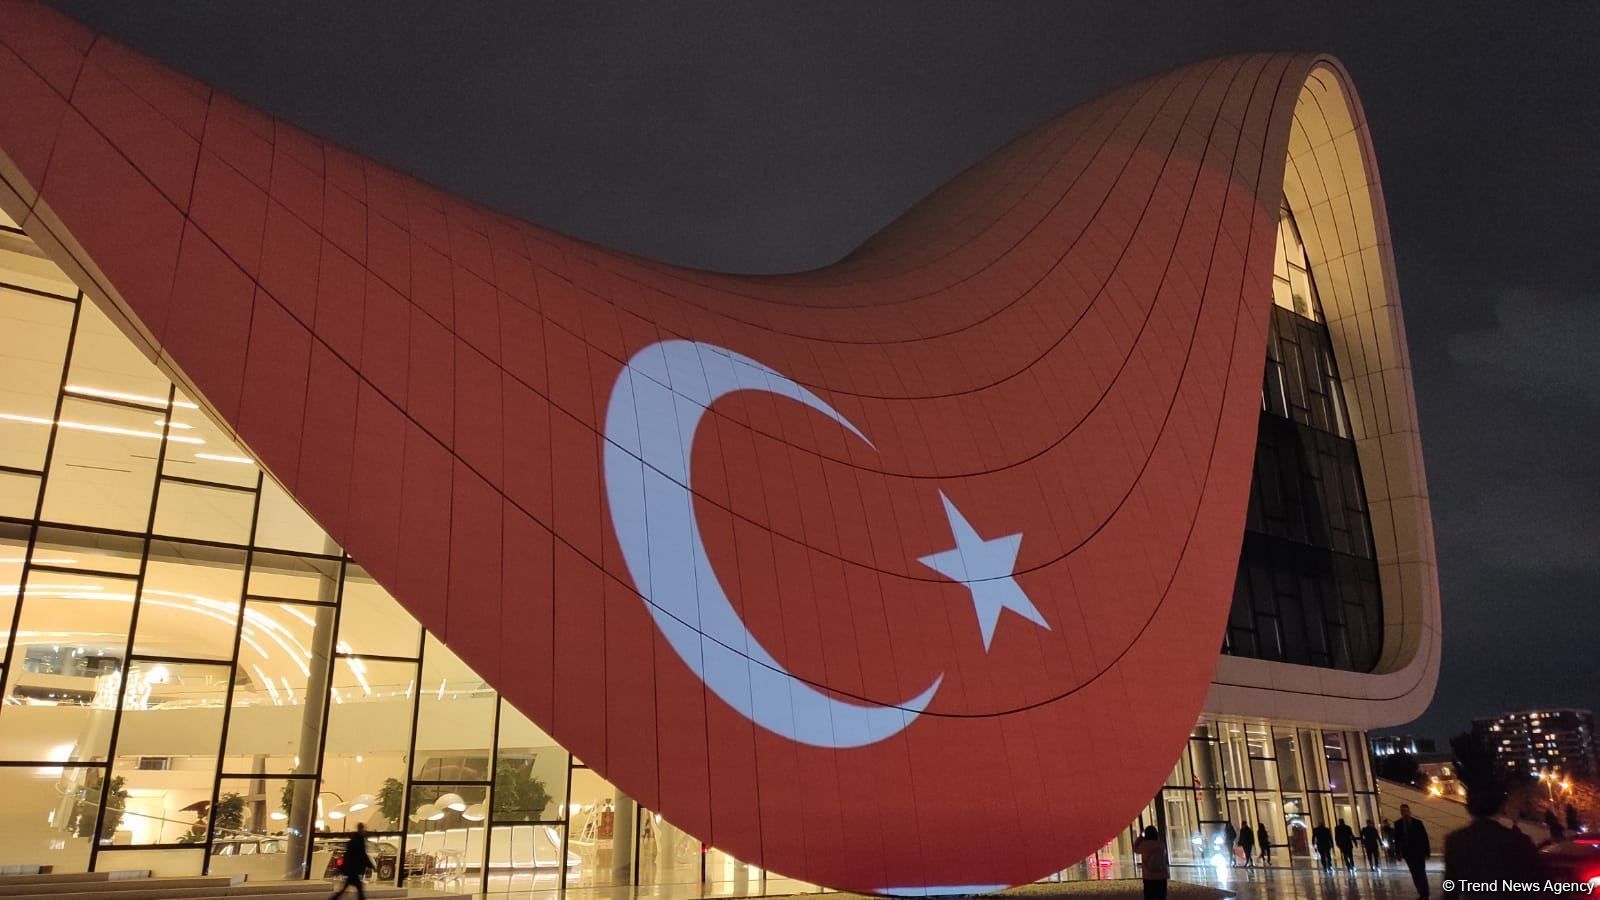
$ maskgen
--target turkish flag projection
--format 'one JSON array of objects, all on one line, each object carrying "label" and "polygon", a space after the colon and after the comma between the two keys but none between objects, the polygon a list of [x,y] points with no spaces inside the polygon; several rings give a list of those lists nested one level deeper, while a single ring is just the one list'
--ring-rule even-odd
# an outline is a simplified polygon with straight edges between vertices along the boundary
[{"label": "turkish flag projection", "polygon": [[778,873],[841,888],[907,893],[1031,881],[1091,853],[1154,796],[1198,714],[1215,661],[1237,562],[1258,411],[1274,235],[1292,107],[1313,57],[1245,56],[1189,67],[1127,87],[1035,131],[960,177],[835,267],[785,278],[744,278],[683,271],[604,251],[475,207],[263,116],[37,6],[6,1],[0,11],[0,167],[11,212],[75,268],[336,539],[432,631],[556,739],[638,801],[694,835]]}]

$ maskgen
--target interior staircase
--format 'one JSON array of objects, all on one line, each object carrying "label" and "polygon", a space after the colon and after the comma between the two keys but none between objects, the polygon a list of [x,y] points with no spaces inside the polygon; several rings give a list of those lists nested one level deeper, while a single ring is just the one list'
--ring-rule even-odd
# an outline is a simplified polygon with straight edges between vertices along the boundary
[{"label": "interior staircase", "polygon": [[[133,900],[266,900],[325,900],[332,891],[333,882],[321,880],[279,881],[254,881],[235,876],[164,877],[151,875],[148,871],[116,871],[112,872],[61,874],[46,873],[0,874],[0,900]],[[470,900],[466,894],[368,884],[365,888],[367,898],[413,898],[421,900]]]}]

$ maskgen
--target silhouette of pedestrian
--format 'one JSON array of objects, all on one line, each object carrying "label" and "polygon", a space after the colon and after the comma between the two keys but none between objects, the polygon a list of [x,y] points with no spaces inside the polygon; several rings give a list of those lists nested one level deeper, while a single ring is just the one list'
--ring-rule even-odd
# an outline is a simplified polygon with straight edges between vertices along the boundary
[{"label": "silhouette of pedestrian", "polygon": [[1319,824],[1314,827],[1312,835],[1313,845],[1318,855],[1320,868],[1331,871],[1333,867],[1332,853],[1334,841],[1332,831],[1324,824]]},{"label": "silhouette of pedestrian", "polygon": [[1272,846],[1269,834],[1265,826],[1264,822],[1259,822],[1257,826],[1257,839],[1259,847],[1260,857],[1263,866],[1270,865],[1270,855]]},{"label": "silhouette of pedestrian", "polygon": [[1134,843],[1134,850],[1138,857],[1142,874],[1144,890],[1144,900],[1167,900],[1167,885],[1170,873],[1166,846],[1155,826],[1146,826],[1143,833]]},{"label": "silhouette of pedestrian", "polygon": [[1380,869],[1380,834],[1369,819],[1360,832],[1360,837],[1366,862],[1370,868],[1376,871]]},{"label": "silhouette of pedestrian", "polygon": [[[1541,859],[1532,841],[1519,831],[1500,824],[1495,818],[1507,804],[1508,793],[1504,779],[1494,768],[1492,759],[1470,735],[1459,735],[1451,741],[1456,757],[1458,776],[1467,788],[1467,808],[1473,819],[1470,824],[1447,835],[1444,842],[1444,876],[1447,882],[1452,879],[1503,886],[1508,882],[1539,882],[1545,880]],[[1512,896],[1518,892],[1476,891],[1489,897]]]},{"label": "silhouette of pedestrian", "polygon": [[1246,868],[1254,868],[1254,851],[1256,840],[1255,832],[1247,822],[1243,822],[1238,837],[1238,846],[1242,853]]},{"label": "silhouette of pedestrian", "polygon": [[345,881],[329,900],[336,900],[344,894],[346,890],[353,886],[359,900],[365,900],[363,880],[367,872],[374,867],[367,850],[365,835],[366,831],[364,824],[357,824],[356,831],[350,838],[342,855],[338,861],[338,869]]},{"label": "silhouette of pedestrian", "polygon": [[1393,825],[1394,841],[1398,853],[1409,869],[1420,900],[1429,900],[1431,893],[1426,873],[1426,863],[1431,854],[1431,846],[1426,828],[1421,821],[1411,817],[1409,804],[1401,804],[1400,809],[1400,819]]},{"label": "silhouette of pedestrian", "polygon": [[1565,838],[1565,829],[1562,823],[1552,808],[1546,808],[1544,815],[1544,822],[1549,834],[1550,843],[1561,843]]},{"label": "silhouette of pedestrian", "polygon": [[1344,820],[1340,818],[1334,832],[1335,843],[1339,850],[1345,868],[1349,871],[1354,871],[1355,865],[1354,854],[1355,836],[1354,832]]},{"label": "silhouette of pedestrian", "polygon": [[1228,865],[1231,867],[1236,866],[1235,847],[1238,837],[1238,833],[1234,825],[1230,821],[1224,823],[1224,837],[1225,849]]},{"label": "silhouette of pedestrian", "polygon": [[1398,847],[1394,839],[1394,830],[1390,821],[1385,817],[1381,823],[1380,833],[1387,857],[1390,863],[1400,862]]}]

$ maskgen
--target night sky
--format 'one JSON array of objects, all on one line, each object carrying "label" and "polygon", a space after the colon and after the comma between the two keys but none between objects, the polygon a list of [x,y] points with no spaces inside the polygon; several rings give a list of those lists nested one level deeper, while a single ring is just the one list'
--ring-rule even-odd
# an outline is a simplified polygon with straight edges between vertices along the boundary
[{"label": "night sky", "polygon": [[1594,224],[1600,205],[1600,4],[1217,2],[690,4],[371,3],[66,0],[69,14],[255,106],[459,194],[577,237],[678,264],[738,272],[792,271],[830,264],[960,170],[1042,121],[1135,78],[1224,52],[1289,49],[1331,51],[1350,67],[1371,122],[1390,218],[1412,355],[1438,545],[1445,623],[1444,667],[1435,703],[1409,730],[1445,738],[1474,716],[1534,705],[1600,706],[1600,463],[1600,231]]}]

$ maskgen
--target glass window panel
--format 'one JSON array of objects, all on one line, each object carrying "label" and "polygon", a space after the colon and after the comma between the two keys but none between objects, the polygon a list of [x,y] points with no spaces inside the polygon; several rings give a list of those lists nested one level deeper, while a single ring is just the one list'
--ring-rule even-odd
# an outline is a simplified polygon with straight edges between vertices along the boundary
[{"label": "glass window panel", "polygon": [[258,552],[253,555],[249,574],[248,593],[255,596],[272,597],[328,603],[334,603],[338,598],[339,560]]},{"label": "glass window panel", "polygon": [[23,593],[23,605],[6,683],[5,703],[0,706],[0,759],[27,761],[104,761],[120,686],[134,586],[132,579],[40,572],[30,575]]},{"label": "glass window panel", "polygon": [[255,504],[255,492],[163,480],[161,484],[154,529],[157,534],[244,545],[248,543]]},{"label": "glass window panel", "polygon": [[77,569],[93,572],[109,572],[134,576],[138,574],[144,552],[144,540],[134,536],[105,534],[74,529],[40,528],[35,543],[35,547],[31,561],[33,565]]},{"label": "glass window panel", "polygon": [[[684,832],[653,811],[640,809],[638,844],[638,880],[641,885],[697,885],[702,876],[702,845],[700,841]],[[706,852],[704,861],[706,881],[736,880],[742,875],[748,877],[750,867],[740,864],[722,851]],[[735,895],[747,892],[735,890]]]},{"label": "glass window panel", "polygon": [[43,510],[45,520],[140,532],[146,531],[154,482],[156,460],[161,444],[161,429],[151,423],[149,413],[94,401],[70,398],[64,401],[46,488]]},{"label": "glass window panel", "polygon": [[0,795],[5,797],[5,814],[0,816],[0,865],[46,865],[56,872],[81,872],[87,869],[98,801],[98,785],[103,778],[99,768],[65,767],[0,767]]},{"label": "glass window panel", "polygon": [[[0,516],[32,519],[37,508],[38,493],[41,485],[41,476],[12,472],[0,471]],[[8,438],[0,435],[0,446]]]},{"label": "glass window panel", "polygon": [[358,821],[377,831],[391,831],[403,827],[402,793],[407,773],[417,668],[415,663],[340,658],[335,661],[322,773],[322,785],[350,802],[369,804],[364,817],[352,815],[351,825]]},{"label": "glass window panel", "polygon": [[1284,791],[1299,791],[1303,789],[1301,774],[1301,765],[1298,742],[1293,730],[1276,730],[1275,737],[1276,756],[1278,765],[1278,774]]},{"label": "glass window panel", "polygon": [[[488,894],[554,891],[559,885],[562,854],[563,826],[556,824],[519,824],[495,826],[491,832],[488,889]],[[576,867],[582,862],[578,855],[568,852],[566,867]]]},{"label": "glass window panel", "polygon": [[129,662],[113,774],[123,779],[124,800],[119,842],[131,845],[167,844],[204,839],[205,823],[196,813],[208,807],[217,770],[217,751],[221,733],[229,675],[228,665],[154,662],[138,659]]},{"label": "glass window panel", "polygon": [[0,282],[69,297],[76,296],[77,286],[25,235],[7,231],[0,231]]},{"label": "glass window panel", "polygon": [[245,551],[194,544],[153,541],[144,579],[134,647],[136,653],[169,657],[231,659],[239,620],[239,606],[243,585]]},{"label": "glass window panel", "polygon": [[1195,784],[1202,787],[1219,788],[1223,786],[1219,747],[1216,742],[1207,740],[1190,740],[1190,748],[1195,770]]},{"label": "glass window panel", "polygon": [[[81,303],[68,378],[68,393],[75,396],[108,398],[163,408],[167,407],[171,383],[142,352],[93,301]],[[142,424],[151,428],[150,416],[145,415]]]},{"label": "glass window panel", "polygon": [[32,296],[0,288],[0,465],[42,470],[61,380],[74,307],[70,303]]},{"label": "glass window panel", "polygon": [[611,884],[616,874],[613,870],[616,842],[633,839],[631,833],[617,826],[617,808],[631,806],[632,801],[594,771],[586,768],[574,768],[571,772],[571,795],[569,803],[569,849],[581,859],[580,867],[569,873],[568,885],[590,886]]},{"label": "glass window panel", "polygon": [[[117,850],[102,848],[96,858],[96,870],[101,872],[138,870],[149,871],[152,876],[161,877],[195,876],[201,874],[205,855],[203,847],[189,849],[139,849]],[[200,837],[203,842],[203,829]]]},{"label": "glass window panel", "polygon": [[[242,876],[256,881],[304,878],[307,839],[317,811],[317,789],[314,779],[250,778],[225,778],[220,781],[217,803],[212,815],[213,850],[209,870],[211,875]],[[323,848],[318,848],[311,861],[313,875],[324,871],[330,854]]]},{"label": "glass window panel", "polygon": [[340,553],[338,546],[293,499],[272,478],[263,478],[261,485],[261,493],[254,546],[294,552],[336,555]]},{"label": "glass window panel", "polygon": [[421,632],[418,622],[389,594],[358,566],[352,564],[347,567],[341,605],[339,645],[342,652],[415,658],[419,652]]},{"label": "glass window panel", "polygon": [[329,675],[333,611],[332,607],[250,600],[244,608],[224,769],[228,774],[309,774],[314,772]]},{"label": "glass window panel", "polygon": [[27,526],[0,523],[0,657],[9,645],[16,601],[20,594],[23,568],[27,550]]},{"label": "glass window panel", "polygon": [[496,765],[493,818],[497,822],[525,822],[559,818],[564,805],[569,754],[541,729],[513,706],[502,700]]},{"label": "glass window panel", "polygon": [[483,785],[458,784],[454,785],[418,785],[413,787],[408,812],[407,877],[454,878],[481,871],[486,851],[486,807],[488,788]]},{"label": "glass window panel", "polygon": [[240,447],[231,435],[219,426],[181,390],[175,394],[171,434],[192,440],[169,446],[163,465],[163,474],[225,484],[254,488],[260,473],[252,457]]},{"label": "glass window panel", "polygon": [[485,781],[490,779],[489,762],[494,730],[494,718],[498,697],[492,688],[442,643],[428,634],[424,651],[415,748],[415,777],[423,780]]}]

